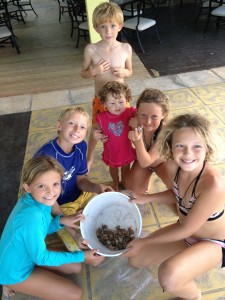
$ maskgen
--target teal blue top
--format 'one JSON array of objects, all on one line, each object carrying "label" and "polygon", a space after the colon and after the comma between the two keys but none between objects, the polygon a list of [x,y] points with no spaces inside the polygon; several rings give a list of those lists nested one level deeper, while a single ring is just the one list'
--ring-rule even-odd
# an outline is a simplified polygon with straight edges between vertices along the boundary
[{"label": "teal blue top", "polygon": [[34,200],[30,194],[26,193],[18,200],[8,219],[2,234],[0,242],[0,284],[13,284],[21,282],[27,279],[32,272],[35,265],[42,266],[59,266],[63,264],[83,262],[84,260],[84,251],[77,251],[73,253],[65,252],[55,252],[47,250],[45,242],[46,235],[55,232],[64,226],[59,223],[61,215],[52,218],[51,214],[52,206],[47,206]]}]

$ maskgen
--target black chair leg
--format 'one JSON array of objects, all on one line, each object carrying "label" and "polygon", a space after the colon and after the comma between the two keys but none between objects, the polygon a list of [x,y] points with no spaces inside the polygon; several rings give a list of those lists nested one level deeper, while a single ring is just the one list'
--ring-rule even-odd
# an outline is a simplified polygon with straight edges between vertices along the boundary
[{"label": "black chair leg", "polygon": [[74,27],[72,21],[71,24],[71,38],[73,35]]},{"label": "black chair leg", "polygon": [[15,47],[17,51],[18,54],[20,54],[20,51],[17,43],[16,38],[15,36],[11,36],[11,42],[13,49]]},{"label": "black chair leg", "polygon": [[219,17],[217,17],[216,25],[217,31],[219,29],[221,18]]},{"label": "black chair leg", "polygon": [[143,47],[140,39],[139,32],[140,31],[136,30],[136,33],[139,45],[142,51],[142,53],[145,53],[145,51]]},{"label": "black chair leg", "polygon": [[59,23],[61,20],[61,8],[59,6]]},{"label": "black chair leg", "polygon": [[78,27],[78,35],[77,40],[76,47],[77,49],[79,45],[80,33],[80,29]]},{"label": "black chair leg", "polygon": [[32,5],[32,4],[29,5],[31,6],[33,13],[34,11],[34,13],[38,18],[38,15],[35,11]]},{"label": "black chair leg", "polygon": [[162,42],[159,35],[158,30],[156,25],[155,24],[155,29],[158,40],[161,45],[162,43]]},{"label": "black chair leg", "polygon": [[205,28],[203,33],[205,34],[207,30],[210,20],[211,16],[211,12],[209,12],[207,19]]},{"label": "black chair leg", "polygon": [[202,5],[197,16],[194,22],[195,25],[197,23],[200,16],[202,12]]}]

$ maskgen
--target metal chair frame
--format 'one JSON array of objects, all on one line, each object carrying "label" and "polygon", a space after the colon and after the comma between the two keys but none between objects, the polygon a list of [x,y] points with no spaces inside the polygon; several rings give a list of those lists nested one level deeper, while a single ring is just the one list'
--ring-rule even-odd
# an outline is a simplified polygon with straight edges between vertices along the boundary
[{"label": "metal chair frame", "polygon": [[13,48],[15,47],[17,51],[18,54],[20,54],[20,51],[17,42],[15,34],[14,34],[10,19],[10,15],[8,11],[7,4],[5,1],[0,0],[0,35],[1,33],[1,28],[3,29],[4,33],[4,37],[0,38],[0,43],[2,48],[3,47],[5,46],[1,44],[7,43],[11,43],[11,44]]},{"label": "metal chair frame", "polygon": [[[138,2],[137,7],[137,16],[133,18],[131,18],[124,22],[123,31],[125,34],[126,36],[126,34],[125,30],[128,29],[134,30],[134,28],[125,27],[128,26],[129,23],[133,21],[136,21],[136,28],[135,30],[139,45],[142,51],[142,53],[146,53],[145,52],[144,48],[141,42],[140,33],[140,32],[148,29],[149,28],[154,27],[157,38],[160,44],[162,43],[160,38],[159,35],[156,23],[156,21],[152,19],[144,17],[145,9],[145,0],[142,0]],[[142,22],[146,20],[150,20],[154,22],[155,22],[155,24],[143,30],[140,30],[139,27],[142,23]]]},{"label": "metal chair frame", "polygon": [[84,37],[86,41],[87,39],[89,30],[88,25],[87,17],[85,8],[81,3],[81,2],[74,0],[67,0],[68,7],[69,9],[69,13],[71,20],[71,38],[73,35],[74,29],[77,29],[77,37],[76,48],[78,48],[80,37]]}]

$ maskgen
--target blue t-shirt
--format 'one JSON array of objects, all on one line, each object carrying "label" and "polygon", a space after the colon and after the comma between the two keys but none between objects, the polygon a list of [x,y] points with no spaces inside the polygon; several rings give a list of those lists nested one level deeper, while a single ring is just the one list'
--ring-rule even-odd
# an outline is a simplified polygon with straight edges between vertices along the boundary
[{"label": "blue t-shirt", "polygon": [[34,157],[43,156],[50,156],[56,159],[63,167],[65,171],[62,181],[62,192],[60,196],[57,201],[58,201],[59,205],[75,201],[79,196],[81,192],[77,187],[76,183],[77,181],[77,175],[83,175],[88,172],[87,165],[86,155],[87,149],[87,143],[84,141],[78,144],[74,145],[72,152],[68,154],[63,151],[56,141],[58,139],[56,138],[50,141],[42,146],[34,155]]},{"label": "blue t-shirt", "polygon": [[35,265],[42,266],[59,266],[63,264],[83,262],[84,260],[84,251],[77,251],[73,253],[65,252],[60,252],[50,251],[46,249],[45,239],[47,235],[56,231],[63,227],[59,222],[61,215],[52,218],[51,214],[52,206],[47,206],[34,200],[30,194],[26,193],[18,200],[8,219],[2,234],[0,242],[0,284],[15,284],[26,280],[30,275]]}]

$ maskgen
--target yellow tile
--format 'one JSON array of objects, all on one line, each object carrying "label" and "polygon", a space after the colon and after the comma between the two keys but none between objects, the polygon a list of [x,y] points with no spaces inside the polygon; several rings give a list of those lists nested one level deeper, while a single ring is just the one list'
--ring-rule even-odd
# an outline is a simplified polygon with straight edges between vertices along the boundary
[{"label": "yellow tile", "polygon": [[177,90],[169,91],[165,91],[166,95],[169,97],[170,109],[185,108],[199,106],[203,104],[197,96],[189,89],[179,89]]},{"label": "yellow tile", "polygon": [[206,118],[210,121],[215,128],[223,128],[224,126],[224,124],[217,115],[210,110],[207,106],[202,106],[204,105],[197,107],[191,107],[183,109],[178,109],[180,108],[173,110],[170,114],[170,118],[174,117],[181,114],[190,113],[194,113],[203,115]]},{"label": "yellow tile", "polygon": [[59,107],[48,109],[33,111],[31,116],[30,125],[29,131],[37,131],[44,130],[55,129],[56,131],[56,127],[57,121],[60,115],[68,106],[64,106],[66,107]]},{"label": "yellow tile", "polygon": [[165,224],[163,223],[168,223],[175,222],[179,219],[178,218],[176,207],[175,204],[152,204],[156,217],[160,225]]},{"label": "yellow tile", "polygon": [[212,104],[217,103],[224,102],[225,96],[225,83],[221,83],[219,84],[205,85],[203,86],[191,88],[192,91],[200,98],[203,103],[208,104]]},{"label": "yellow tile", "polygon": [[217,105],[209,105],[210,109],[218,116],[223,123],[225,123],[225,95],[224,97],[224,102],[216,104]]},{"label": "yellow tile", "polygon": [[27,145],[26,150],[25,159],[27,159],[31,158],[36,151],[44,144],[55,137],[56,137],[57,134],[55,129],[53,128],[48,130],[34,131],[29,132],[27,141]]},{"label": "yellow tile", "polygon": [[101,147],[95,149],[94,157],[94,161],[91,167],[90,173],[89,174],[89,178],[94,182],[102,183],[107,182],[111,182],[112,180],[109,173],[108,166],[103,162],[101,158],[102,149]]},{"label": "yellow tile", "polygon": [[[223,288],[225,291],[225,270],[218,267],[219,268],[214,268],[214,269],[200,276],[196,279],[196,283],[200,289],[203,293],[208,293],[211,291],[221,289]],[[225,292],[224,295],[225,297]]]},{"label": "yellow tile", "polygon": [[153,173],[151,177],[148,189],[148,191],[151,195],[151,193],[155,193],[160,192],[166,190],[166,186],[165,186],[160,178],[154,173]]},{"label": "yellow tile", "polygon": [[224,290],[219,292],[214,292],[207,294],[203,295],[205,294],[202,295],[202,300],[224,300],[225,298],[225,287]]},{"label": "yellow tile", "polygon": [[[173,222],[177,221],[178,218],[174,204],[150,204],[151,208],[154,212],[150,222],[146,223],[149,225],[154,224],[153,222],[160,223],[164,223]],[[166,190],[166,187],[161,180],[156,174],[153,174],[150,182],[149,189],[149,193],[155,193],[160,192]]]},{"label": "yellow tile", "polygon": [[148,204],[144,204],[142,205],[138,205],[140,211],[142,216],[142,226],[145,227],[151,225],[156,225],[157,222],[154,216],[153,211],[150,205]]}]

